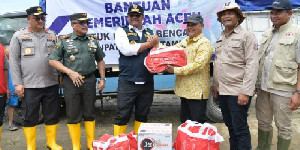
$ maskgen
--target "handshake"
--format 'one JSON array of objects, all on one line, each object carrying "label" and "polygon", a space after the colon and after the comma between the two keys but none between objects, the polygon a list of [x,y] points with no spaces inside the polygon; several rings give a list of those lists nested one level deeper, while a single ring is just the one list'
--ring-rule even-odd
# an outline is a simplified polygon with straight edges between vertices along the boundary
[{"label": "handshake", "polygon": [[159,37],[156,35],[150,35],[147,41],[148,42],[152,45],[152,47],[156,48],[159,47]]}]

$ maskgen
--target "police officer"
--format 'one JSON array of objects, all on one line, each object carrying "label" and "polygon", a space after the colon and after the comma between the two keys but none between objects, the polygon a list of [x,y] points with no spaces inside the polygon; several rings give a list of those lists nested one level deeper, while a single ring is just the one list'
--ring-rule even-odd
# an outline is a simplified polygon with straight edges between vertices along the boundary
[{"label": "police officer", "polygon": [[29,22],[30,26],[21,30],[16,32],[13,36],[10,43],[11,49],[9,53],[10,57],[9,61],[10,65],[13,84],[15,85],[15,92],[21,97],[23,97],[22,103],[23,107],[23,128],[27,143],[27,149],[32,150],[36,149],[35,141],[36,139],[36,126],[38,122],[40,105],[43,107],[43,113],[45,124],[45,128],[47,139],[47,146],[52,149],[62,149],[62,147],[56,144],[56,136],[57,124],[59,120],[60,108],[60,104],[58,96],[58,78],[57,71],[48,64],[48,57],[55,45],[56,40],[56,36],[55,32],[45,28],[45,17],[46,13],[38,6],[27,9],[26,11],[28,15],[27,21]]},{"label": "police officer", "polygon": [[158,36],[154,35],[152,30],[141,25],[144,19],[144,11],[142,7],[134,4],[128,8],[127,19],[130,25],[126,26],[120,27],[115,31],[115,41],[117,46],[120,51],[119,66],[120,70],[118,86],[117,99],[117,115],[114,122],[114,135],[118,135],[126,132],[127,124],[129,122],[134,106],[135,108],[135,115],[134,130],[136,134],[141,123],[147,121],[147,116],[150,110],[150,107],[153,101],[153,94],[154,90],[153,79],[153,74],[150,74],[144,65],[144,59],[148,54],[153,46],[157,46],[159,41]]},{"label": "police officer", "polygon": [[231,150],[251,150],[251,137],[247,120],[247,114],[251,99],[254,92],[258,68],[258,47],[256,38],[253,34],[241,28],[240,24],[242,23],[245,18],[238,4],[233,2],[229,2],[224,4],[221,11],[217,12],[218,20],[225,28],[216,42],[216,54],[214,68],[214,82],[213,93],[215,98],[217,98],[217,90],[219,93],[219,102],[225,124],[228,128],[230,137],[229,141]]},{"label": "police officer", "polygon": [[101,79],[97,86],[101,91],[104,87],[105,83],[105,64],[103,59],[105,55],[99,45],[95,37],[91,35],[87,35],[88,29],[88,19],[86,13],[75,13],[70,16],[71,25],[73,29],[73,33],[63,36],[52,52],[49,58],[49,64],[63,73],[63,82],[64,94],[66,102],[66,107],[68,122],[69,133],[72,140],[73,148],[75,150],[79,150],[81,146],[80,142],[81,132],[80,123],[83,117],[84,119],[87,141],[88,148],[92,150],[92,141],[94,140],[95,128],[95,118],[94,114],[96,95],[96,79],[94,75],[96,68],[95,60],[96,60]]}]

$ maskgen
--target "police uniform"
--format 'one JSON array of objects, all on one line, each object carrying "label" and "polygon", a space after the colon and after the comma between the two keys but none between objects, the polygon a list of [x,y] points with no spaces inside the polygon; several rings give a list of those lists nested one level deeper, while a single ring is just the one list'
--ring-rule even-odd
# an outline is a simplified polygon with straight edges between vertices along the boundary
[{"label": "police uniform", "polygon": [[[79,73],[84,81],[82,85],[78,87],[74,85],[72,79],[66,74],[63,75],[63,79],[64,97],[66,101],[66,111],[68,119],[68,124],[69,130],[73,145],[73,149],[80,148],[80,123],[83,117],[84,119],[86,132],[87,134],[87,145],[89,149],[92,149],[91,145],[94,139],[95,125],[95,115],[94,115],[96,95],[96,78],[94,75],[94,71],[96,70],[96,66],[95,61],[102,61],[105,56],[102,49],[99,45],[97,40],[96,40],[95,36],[85,34],[84,36],[80,36],[76,35],[74,30],[74,32],[67,35],[61,36],[61,37],[55,48],[52,52],[49,58],[51,60],[62,61],[63,66],[67,67],[67,68]],[[70,16],[70,21],[87,21],[88,19],[86,13],[77,13]]]},{"label": "police uniform", "polygon": [[[224,29],[217,41],[215,49],[216,53],[214,65],[214,87],[218,89],[219,95],[219,101],[222,112],[223,119],[229,131],[230,138],[229,140],[231,149],[240,149],[251,150],[251,136],[247,120],[249,105],[250,107],[251,98],[254,92],[258,69],[258,46],[257,41],[254,35],[246,30],[242,29],[240,25],[245,18],[237,3],[231,2],[224,5],[222,10],[217,13],[219,22],[221,22],[221,14],[227,10],[235,10],[240,15],[236,15],[239,19],[238,24],[230,34],[226,34]],[[249,102],[242,105],[238,104],[238,94],[249,96]]]},{"label": "police uniform", "polygon": [[[114,122],[114,135],[118,135],[125,132],[132,113],[134,106],[135,108],[135,115],[134,130],[136,134],[139,127],[142,122],[147,122],[147,116],[149,113],[151,105],[153,101],[154,86],[153,81],[153,74],[149,73],[149,72],[144,65],[144,59],[148,54],[152,48],[149,48],[137,54],[137,49],[139,49],[139,44],[147,42],[148,37],[154,34],[152,30],[148,28],[143,28],[141,31],[131,25],[127,26],[119,27],[116,32],[116,43],[120,51],[119,66],[120,70],[117,94],[117,115]],[[141,6],[137,5],[133,5],[129,8],[128,13],[135,13],[143,15],[143,10]],[[126,43],[130,45],[132,49],[122,47],[122,42]],[[125,51],[135,49],[135,54],[132,55]],[[120,39],[120,35],[126,35],[121,38]]]},{"label": "police uniform", "polygon": [[[31,27],[28,27],[16,32],[11,39],[10,48],[10,59],[9,59],[13,85],[24,85],[24,97],[22,101],[24,121],[23,122],[24,130],[27,141],[27,147],[35,147],[35,136],[36,126],[38,122],[40,105],[42,106],[44,119],[46,126],[46,133],[47,139],[47,146],[52,147],[50,143],[54,141],[48,141],[48,140],[56,136],[56,130],[60,112],[60,105],[58,93],[58,77],[57,70],[49,65],[48,58],[55,45],[56,39],[56,35],[54,31],[46,29],[39,33],[34,32]],[[37,16],[47,14],[42,11],[41,7],[32,7],[26,10],[28,15]],[[49,131],[53,131],[54,135]]]}]

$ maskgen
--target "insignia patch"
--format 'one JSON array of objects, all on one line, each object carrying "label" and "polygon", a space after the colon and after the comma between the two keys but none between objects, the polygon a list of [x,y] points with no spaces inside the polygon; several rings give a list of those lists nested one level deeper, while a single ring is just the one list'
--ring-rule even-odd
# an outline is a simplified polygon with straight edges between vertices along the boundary
[{"label": "insignia patch", "polygon": [[53,38],[50,34],[48,37],[47,35],[47,39],[52,40],[54,40],[54,36]]},{"label": "insignia patch", "polygon": [[150,37],[150,34],[144,34],[145,37],[148,38]]},{"label": "insignia patch", "polygon": [[127,33],[127,36],[137,36],[137,33]]},{"label": "insignia patch", "polygon": [[129,42],[131,43],[129,44],[133,45],[137,42],[133,40]]},{"label": "insignia patch", "polygon": [[30,36],[29,35],[25,35],[24,34],[23,39],[30,39]]},{"label": "insignia patch", "polygon": [[75,61],[75,56],[73,55],[71,55],[70,58],[71,61]]},{"label": "insignia patch", "polygon": [[25,56],[26,55],[30,55],[32,52],[31,48],[25,48],[24,51]]},{"label": "insignia patch", "polygon": [[242,41],[242,39],[232,39],[232,41]]},{"label": "insignia patch", "polygon": [[258,44],[256,42],[254,45],[254,50],[258,50]]},{"label": "insignia patch", "polygon": [[28,41],[29,42],[33,41],[31,40],[33,39],[22,39],[22,42]]},{"label": "insignia patch", "polygon": [[290,37],[295,35],[291,32],[289,32],[285,34],[287,35],[285,36]]}]

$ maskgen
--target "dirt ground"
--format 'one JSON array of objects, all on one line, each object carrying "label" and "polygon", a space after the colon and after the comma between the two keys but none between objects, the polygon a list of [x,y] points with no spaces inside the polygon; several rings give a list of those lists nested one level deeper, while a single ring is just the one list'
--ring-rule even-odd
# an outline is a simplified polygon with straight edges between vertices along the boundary
[{"label": "dirt ground", "polygon": [[[173,142],[176,137],[177,128],[180,124],[179,120],[180,104],[179,98],[173,94],[164,94],[158,93],[155,94],[153,106],[151,108],[151,112],[149,116],[149,122],[160,123],[172,123],[173,127]],[[107,97],[104,101],[104,113],[102,113],[101,108],[101,103],[98,99],[96,103],[97,108],[96,115],[96,138],[98,138],[105,133],[109,134],[113,134],[113,124],[114,118],[116,111],[116,99]],[[2,150],[26,150],[26,141],[22,130],[14,131],[10,131],[6,130],[8,122],[7,117],[4,120],[2,135],[1,146]],[[72,146],[67,126],[67,120],[65,116],[62,116],[58,126],[57,137],[57,143],[64,147],[65,150],[71,150]],[[290,148],[292,150],[298,150],[300,146],[299,139],[300,141],[300,109],[299,109],[293,113],[293,137]],[[249,115],[248,122],[251,130],[252,146],[254,150],[257,145],[257,121],[255,115],[255,100],[253,100],[249,111]],[[215,126],[216,126],[220,134],[224,137],[225,141],[221,143],[221,150],[229,150],[228,135],[228,131],[224,123],[210,123]],[[45,147],[46,139],[44,131],[44,124],[37,125],[37,137],[36,142],[38,150],[45,150],[48,148]],[[82,122],[81,131],[82,135],[81,139],[82,149],[86,149],[86,139],[85,134],[84,125]],[[128,132],[133,130],[133,123],[134,117],[132,117],[127,130]],[[277,138],[273,138],[272,145],[272,149],[276,149]],[[274,137],[277,137],[277,131],[275,127],[274,130]]]}]

